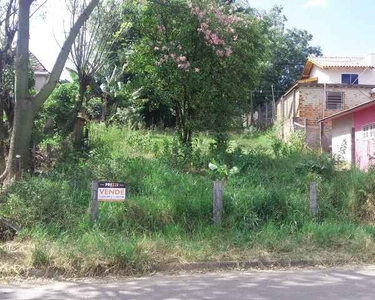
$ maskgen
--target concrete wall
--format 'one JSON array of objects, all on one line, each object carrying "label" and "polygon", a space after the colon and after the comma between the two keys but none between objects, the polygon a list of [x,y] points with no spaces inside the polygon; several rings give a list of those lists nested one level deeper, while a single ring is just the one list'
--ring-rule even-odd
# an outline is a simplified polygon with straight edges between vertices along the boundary
[{"label": "concrete wall", "polygon": [[284,97],[277,103],[276,110],[276,115],[277,121],[281,127],[281,131],[280,135],[286,140],[289,138],[290,134],[294,131],[293,124],[293,118],[294,118],[299,116],[300,96],[300,90],[296,89]]},{"label": "concrete wall", "polygon": [[47,73],[37,73],[37,72],[34,74],[35,78],[35,84],[34,88],[36,92],[40,91],[41,89],[47,81],[49,77],[49,74]]},{"label": "concrete wall", "polygon": [[363,138],[363,127],[371,124],[375,124],[375,105],[368,108],[355,112],[354,113],[355,141],[356,139],[356,164],[363,170],[367,170],[371,166],[375,165],[375,138],[373,137]]},{"label": "concrete wall", "polygon": [[337,84],[341,84],[341,74],[359,74],[359,84],[375,85],[375,69],[355,68],[346,68],[326,69],[322,69],[314,65],[311,72],[310,77],[318,77],[318,83]]},{"label": "concrete wall", "polygon": [[351,149],[352,145],[351,138],[351,133],[353,126],[354,128],[353,115],[349,114],[338,119],[332,120],[332,154],[336,155],[346,162],[351,163],[352,161]]}]

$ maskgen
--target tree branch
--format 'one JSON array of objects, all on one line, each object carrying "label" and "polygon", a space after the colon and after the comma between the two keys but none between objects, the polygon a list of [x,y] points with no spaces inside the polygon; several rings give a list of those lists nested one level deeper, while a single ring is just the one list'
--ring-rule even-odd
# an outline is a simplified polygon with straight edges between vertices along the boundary
[{"label": "tree branch", "polygon": [[87,20],[94,9],[98,4],[100,0],[91,0],[90,2],[77,20],[71,29],[68,36],[63,45],[47,82],[39,92],[35,96],[35,110],[38,111],[44,102],[45,102],[56,86],[58,82],[70,52],[70,50],[79,31],[82,26]]}]

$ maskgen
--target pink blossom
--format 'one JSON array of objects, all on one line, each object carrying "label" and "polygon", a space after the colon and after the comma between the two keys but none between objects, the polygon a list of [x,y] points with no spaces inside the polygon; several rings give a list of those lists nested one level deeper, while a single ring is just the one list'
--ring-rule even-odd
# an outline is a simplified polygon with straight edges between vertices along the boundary
[{"label": "pink blossom", "polygon": [[216,50],[216,53],[218,57],[223,57],[224,56],[224,52],[221,50]]},{"label": "pink blossom", "polygon": [[200,72],[200,69],[199,68],[195,68],[194,70],[196,73]]},{"label": "pink blossom", "polygon": [[176,47],[180,50],[182,50],[182,47],[183,46],[179,45]]},{"label": "pink blossom", "polygon": [[211,40],[214,45],[219,45],[221,40],[220,39],[216,33],[215,33],[211,35]]},{"label": "pink blossom", "polygon": [[208,29],[209,25],[205,22],[203,22],[200,27],[204,30],[207,29]]},{"label": "pink blossom", "polygon": [[227,48],[225,54],[228,58],[233,52],[230,48]]},{"label": "pink blossom", "polygon": [[160,50],[160,48],[156,46],[154,47],[154,51],[156,51]]},{"label": "pink blossom", "polygon": [[234,34],[233,39],[235,42],[238,38],[238,36],[236,35],[235,36]]},{"label": "pink blossom", "polygon": [[182,62],[184,63],[180,63],[176,66],[178,66],[178,68],[186,70],[190,68],[190,62]]},{"label": "pink blossom", "polygon": [[171,52],[170,57],[174,59],[176,56],[176,54],[172,53]]},{"label": "pink blossom", "polygon": [[176,59],[178,63],[179,62],[185,62],[186,61],[186,57],[184,56],[180,56]]},{"label": "pink blossom", "polygon": [[164,25],[159,25],[158,28],[159,31],[164,32],[165,32],[165,28]]}]

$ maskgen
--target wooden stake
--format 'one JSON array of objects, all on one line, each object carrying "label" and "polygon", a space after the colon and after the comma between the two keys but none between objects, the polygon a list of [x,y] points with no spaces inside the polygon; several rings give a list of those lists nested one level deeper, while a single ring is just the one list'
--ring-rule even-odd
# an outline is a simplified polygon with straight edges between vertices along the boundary
[{"label": "wooden stake", "polygon": [[310,211],[312,216],[315,216],[317,211],[317,183],[313,182],[310,185]]},{"label": "wooden stake", "polygon": [[31,154],[30,172],[32,174],[34,174],[35,170],[36,162],[36,143],[33,139]]},{"label": "wooden stake", "polygon": [[356,150],[355,152],[356,147],[355,130],[354,126],[351,130],[351,166],[353,169],[356,165]]},{"label": "wooden stake", "polygon": [[98,218],[99,205],[99,201],[97,200],[98,182],[99,181],[93,181],[92,184],[91,195],[90,212],[90,220],[92,221],[96,221]]},{"label": "wooden stake", "polygon": [[223,189],[223,184],[224,184],[222,180],[216,180],[215,182],[214,180],[213,197],[213,220],[215,225],[220,225],[221,221],[221,212],[223,205],[222,201]]},{"label": "wooden stake", "polygon": [[15,163],[16,165],[16,172],[15,177],[16,181],[20,180],[22,176],[21,155],[16,155]]},{"label": "wooden stake", "polygon": [[272,91],[272,121],[275,122],[276,120],[276,103],[274,91],[274,87],[275,86],[271,85]]}]

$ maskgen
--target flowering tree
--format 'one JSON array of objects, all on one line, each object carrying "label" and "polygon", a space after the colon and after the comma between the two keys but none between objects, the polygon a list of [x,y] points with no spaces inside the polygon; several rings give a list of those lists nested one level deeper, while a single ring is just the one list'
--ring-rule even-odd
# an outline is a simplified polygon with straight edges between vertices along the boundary
[{"label": "flowering tree", "polygon": [[135,26],[140,38],[134,47],[133,52],[128,59],[129,63],[128,70],[135,74],[131,84],[138,89],[142,87],[144,91],[155,93],[167,104],[174,109],[181,139],[184,144],[189,145],[191,141],[193,131],[204,129],[214,129],[219,133],[234,125],[236,120],[240,120],[243,101],[257,81],[258,66],[262,56],[263,50],[262,21],[254,17],[237,12],[232,5],[222,5],[212,1],[195,3],[188,0],[173,0],[166,2],[147,2],[141,10],[140,17]]}]

